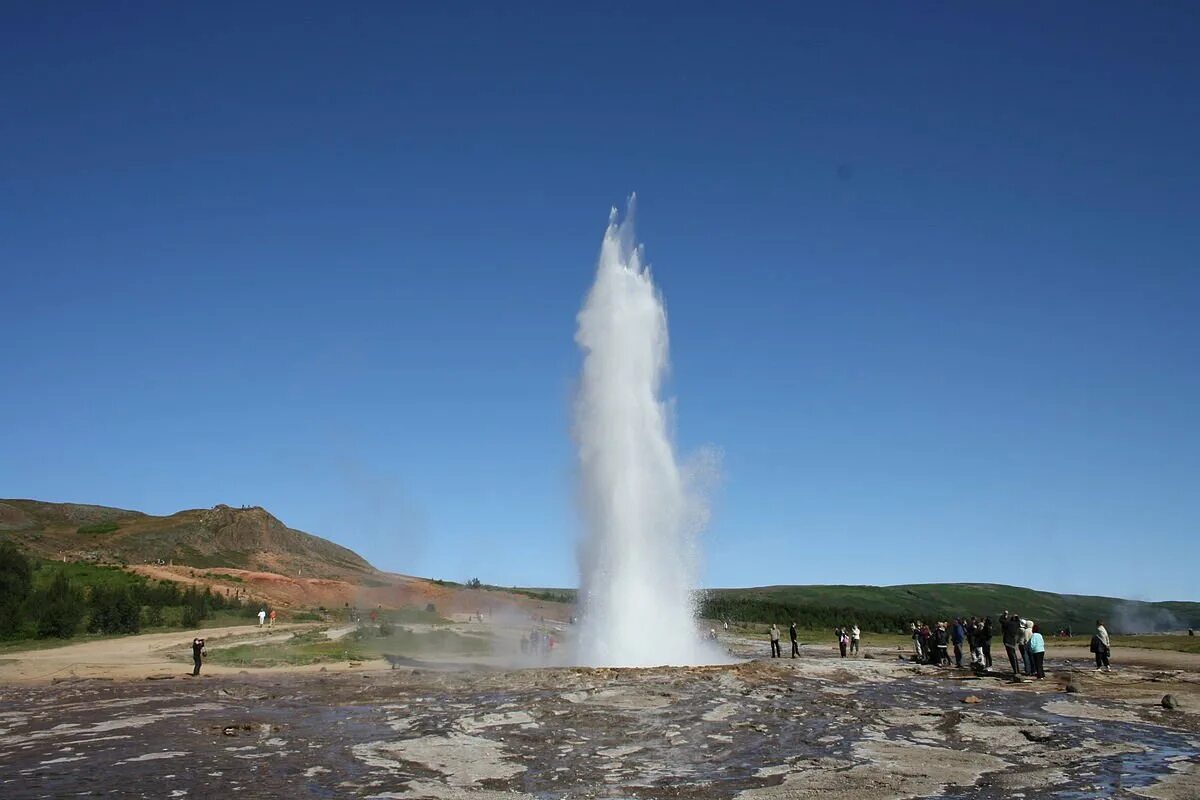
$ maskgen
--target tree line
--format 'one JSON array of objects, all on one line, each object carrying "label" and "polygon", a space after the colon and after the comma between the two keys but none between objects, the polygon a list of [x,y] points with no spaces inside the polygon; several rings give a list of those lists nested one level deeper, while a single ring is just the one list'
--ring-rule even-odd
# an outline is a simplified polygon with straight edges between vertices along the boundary
[{"label": "tree line", "polygon": [[[911,611],[890,613],[846,607],[782,602],[759,598],[718,597],[708,596],[700,600],[700,617],[735,622],[751,623],[776,622],[784,624],[794,621],[800,629],[809,630],[832,629],[841,625],[858,624],[862,629],[876,632],[895,632],[906,631],[910,622],[914,619]],[[935,616],[926,616],[928,620]]]},{"label": "tree line", "polygon": [[250,609],[242,600],[191,586],[183,588],[171,581],[152,581],[120,573],[121,580],[84,580],[73,578],[67,568],[30,560],[10,542],[0,542],[0,638],[69,638],[82,631],[109,634],[137,633],[144,627],[180,626],[194,627],[217,611]]}]

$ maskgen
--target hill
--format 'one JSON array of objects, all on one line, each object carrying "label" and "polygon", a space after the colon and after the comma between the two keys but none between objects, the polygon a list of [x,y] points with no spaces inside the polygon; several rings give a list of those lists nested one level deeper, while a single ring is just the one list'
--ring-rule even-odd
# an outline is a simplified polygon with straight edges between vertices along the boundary
[{"label": "hill", "polygon": [[259,506],[237,509],[225,505],[181,511],[164,517],[104,506],[13,499],[0,501],[0,539],[10,539],[27,552],[47,559],[124,565],[163,564],[200,568],[221,567],[353,581],[377,571],[355,552],[322,538],[290,528]]},{"label": "hill", "polygon": [[1107,597],[1061,594],[1005,585],[1003,584],[920,584],[889,586],[816,585],[812,586],[772,586],[741,589],[713,589],[705,593],[702,612],[710,618],[755,622],[795,618],[802,627],[825,627],[856,622],[876,630],[900,629],[914,619],[931,620],[973,615],[997,617],[1004,609],[1034,619],[1050,630],[1089,630],[1097,619],[1104,619],[1113,633],[1138,633],[1200,627],[1200,603],[1180,602],[1146,602]]}]

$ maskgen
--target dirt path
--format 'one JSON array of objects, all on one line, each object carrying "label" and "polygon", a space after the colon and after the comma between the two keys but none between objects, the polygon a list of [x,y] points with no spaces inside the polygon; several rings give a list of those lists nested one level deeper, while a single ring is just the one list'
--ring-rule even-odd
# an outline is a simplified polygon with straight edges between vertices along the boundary
[{"label": "dirt path", "polygon": [[[312,623],[277,625],[272,629],[259,631],[256,624],[137,635],[72,644],[55,648],[13,652],[0,656],[0,683],[37,682],[69,677],[136,678],[163,675],[177,675],[185,671],[190,672],[190,649],[192,640],[197,636],[204,637],[209,644],[229,643],[240,637],[277,637],[282,634],[314,627]],[[224,673],[240,671],[205,664],[204,673]]]}]

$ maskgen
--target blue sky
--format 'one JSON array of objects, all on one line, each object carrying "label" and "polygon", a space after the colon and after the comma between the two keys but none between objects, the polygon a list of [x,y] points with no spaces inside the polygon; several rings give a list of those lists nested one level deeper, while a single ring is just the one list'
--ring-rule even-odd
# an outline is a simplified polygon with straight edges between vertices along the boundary
[{"label": "blue sky", "polygon": [[680,450],[712,444],[723,451],[723,478],[706,538],[706,584],[1004,582],[1062,591],[1200,600],[1200,426],[1200,223],[1200,17],[1192,3],[1086,3],[976,8],[953,3],[724,6],[608,3],[583,11],[556,4],[25,4],[0,10],[0,343],[3,371],[0,495],[116,505],[160,513],[218,503],[264,505],[287,523],[354,547],[383,568],[435,577],[530,585],[573,584],[576,520],[569,408],[580,359],[572,337],[609,208],[639,193],[638,228],[669,309]]}]

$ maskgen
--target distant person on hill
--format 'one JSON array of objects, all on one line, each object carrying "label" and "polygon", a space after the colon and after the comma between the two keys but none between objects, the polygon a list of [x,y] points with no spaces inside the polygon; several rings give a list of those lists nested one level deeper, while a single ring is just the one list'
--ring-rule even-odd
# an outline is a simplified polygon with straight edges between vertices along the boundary
[{"label": "distant person on hill", "polygon": [[860,646],[861,632],[859,627],[856,623],[852,625],[850,632],[851,652],[853,654],[858,654],[860,650]]},{"label": "distant person on hill", "polygon": [[773,623],[769,631],[769,635],[771,646],[772,658],[781,657],[780,632],[777,624]]},{"label": "distant person on hill", "polygon": [[1021,637],[1021,628],[1019,616],[1011,615],[1005,610],[1000,617],[1000,623],[1004,645],[1009,659],[1012,673],[1015,677],[1019,672],[1017,652],[1017,647]]},{"label": "distant person on hill", "polygon": [[1039,628],[1036,624],[1031,624],[1031,631],[1030,640],[1026,648],[1030,655],[1032,662],[1032,667],[1031,674],[1038,679],[1045,679],[1044,666],[1045,642]]},{"label": "distant person on hill", "polygon": [[266,613],[265,609],[260,609],[257,615],[259,628],[263,627],[265,623],[266,617]]},{"label": "distant person on hill", "polygon": [[960,617],[954,620],[951,632],[951,639],[953,647],[955,663],[958,668],[962,668],[963,645],[966,639],[966,630]]},{"label": "distant person on hill", "polygon": [[987,616],[982,624],[982,629],[980,634],[981,644],[985,667],[990,669],[992,667],[991,644],[993,636],[993,629],[991,617]]},{"label": "distant person on hill", "polygon": [[268,627],[273,628],[276,620],[276,610],[272,609],[269,614],[269,620]]},{"label": "distant person on hill", "polygon": [[791,657],[794,658],[798,657],[799,653],[798,646],[798,636],[796,623],[792,621],[789,627],[789,632],[792,650]]},{"label": "distant person on hill", "polygon": [[203,638],[194,638],[192,645],[192,650],[194,665],[192,676],[198,676],[200,672],[202,660],[202,656],[206,656],[205,641]]},{"label": "distant person on hill", "polygon": [[1102,620],[1097,620],[1097,627],[1091,643],[1091,649],[1095,656],[1096,666],[1096,671],[1110,671],[1110,657],[1111,653],[1110,644],[1110,638]]}]

